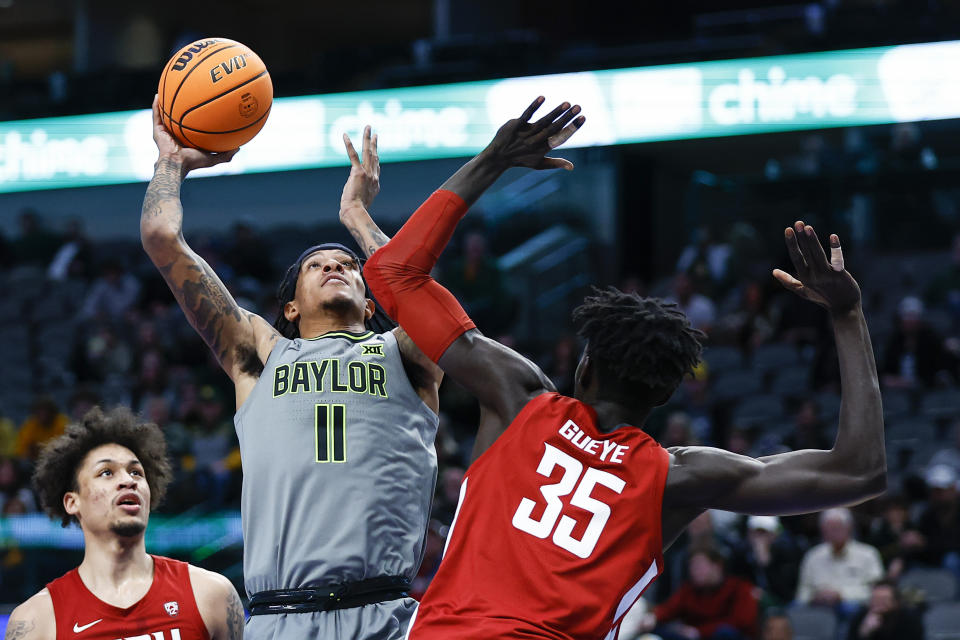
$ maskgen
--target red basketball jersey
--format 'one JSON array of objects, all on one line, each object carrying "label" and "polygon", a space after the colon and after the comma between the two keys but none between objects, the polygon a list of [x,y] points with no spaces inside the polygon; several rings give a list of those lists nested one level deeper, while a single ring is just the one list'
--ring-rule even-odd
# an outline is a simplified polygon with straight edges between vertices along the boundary
[{"label": "red basketball jersey", "polygon": [[469,469],[461,486],[459,503],[440,568],[422,600],[408,635],[409,640],[514,639],[616,639],[622,616],[662,570],[661,507],[669,460],[667,452],[639,428],[625,425],[608,434],[597,431],[595,410],[578,400],[548,392],[532,399],[495,443]]},{"label": "red basketball jersey", "polygon": [[140,601],[128,608],[120,608],[105,603],[92,594],[83,583],[76,568],[46,585],[52,599],[56,621],[56,637],[80,640],[210,640],[195,600],[187,563],[153,555],[154,575],[151,587]]}]

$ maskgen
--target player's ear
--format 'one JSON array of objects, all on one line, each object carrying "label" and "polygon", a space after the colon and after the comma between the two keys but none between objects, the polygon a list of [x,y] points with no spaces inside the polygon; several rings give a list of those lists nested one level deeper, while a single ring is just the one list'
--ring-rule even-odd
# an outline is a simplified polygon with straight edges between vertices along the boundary
[{"label": "player's ear", "polygon": [[369,298],[365,298],[365,304],[364,319],[368,320],[373,317],[376,310],[376,306],[373,300]]},{"label": "player's ear", "polygon": [[296,322],[299,318],[299,312],[295,300],[293,301],[287,302],[284,306],[283,312],[286,319],[290,322]]},{"label": "player's ear", "polygon": [[71,491],[64,493],[63,500],[63,507],[67,514],[75,516],[79,513],[79,497],[78,493]]}]

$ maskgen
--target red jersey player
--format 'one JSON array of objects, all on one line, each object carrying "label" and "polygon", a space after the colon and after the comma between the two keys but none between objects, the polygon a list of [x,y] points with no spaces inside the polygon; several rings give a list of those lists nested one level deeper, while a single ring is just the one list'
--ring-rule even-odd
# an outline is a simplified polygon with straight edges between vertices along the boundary
[{"label": "red jersey player", "polygon": [[223,576],[172,559],[146,554],[144,536],[150,510],[161,501],[171,474],[162,433],[156,425],[139,422],[129,410],[115,409],[105,414],[95,407],[77,424],[70,425],[64,435],[50,442],[42,452],[33,478],[43,505],[49,516],[61,519],[63,526],[76,521],[84,533],[85,554],[81,565],[56,580],[15,609],[10,618],[5,636],[7,640],[66,638],[81,640],[228,640],[242,638],[244,621],[242,604],[232,584]]},{"label": "red jersey player", "polygon": [[[383,244],[366,264],[365,275],[374,295],[427,355],[479,399],[482,414],[473,464],[465,476],[445,556],[408,633],[410,640],[497,638],[616,638],[621,617],[663,569],[662,552],[704,509],[715,508],[754,514],[794,514],[863,501],[884,491],[886,479],[882,413],[874,359],[856,282],[845,270],[838,238],[831,235],[829,260],[812,228],[799,221],[784,233],[798,278],[776,269],[773,276],[788,289],[828,309],[833,321],[842,377],[843,400],[837,438],[831,450],[805,450],[756,459],[709,447],[661,448],[641,430],[652,409],[665,403],[701,356],[701,335],[674,305],[609,289],[599,290],[574,311],[574,320],[586,345],[575,375],[575,398],[561,397],[537,365],[479,333],[455,299],[430,277],[430,271],[467,207],[510,166],[572,169],[569,161],[544,156],[572,135],[584,121],[577,107],[564,103],[535,123],[528,122],[544,99],[538,97],[519,118],[505,123],[489,146],[454,175],[418,209],[392,240],[385,244],[360,202],[346,203],[340,217],[362,245]],[[367,170],[348,145],[355,172]]]}]

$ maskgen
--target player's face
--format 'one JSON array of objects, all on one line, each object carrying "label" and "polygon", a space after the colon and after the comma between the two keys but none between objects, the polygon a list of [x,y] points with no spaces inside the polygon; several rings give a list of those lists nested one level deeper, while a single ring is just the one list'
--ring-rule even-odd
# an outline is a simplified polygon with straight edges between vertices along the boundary
[{"label": "player's face", "polygon": [[352,256],[342,251],[333,249],[317,251],[306,258],[302,263],[297,284],[295,302],[301,317],[319,312],[330,311],[340,314],[348,314],[353,311],[360,315],[366,314],[367,302],[360,266]]},{"label": "player's face", "polygon": [[91,450],[84,459],[77,474],[77,491],[69,492],[64,496],[64,505],[68,513],[78,517],[85,532],[98,533],[110,532],[123,537],[142,535],[148,522],[150,506],[150,489],[146,481],[142,465],[132,451],[118,444],[106,444]]}]

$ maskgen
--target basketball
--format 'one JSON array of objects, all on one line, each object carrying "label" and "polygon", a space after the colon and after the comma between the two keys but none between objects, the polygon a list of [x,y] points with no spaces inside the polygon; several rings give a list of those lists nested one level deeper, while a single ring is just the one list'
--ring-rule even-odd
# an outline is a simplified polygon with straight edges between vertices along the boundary
[{"label": "basketball", "polygon": [[273,92],[270,76],[263,62],[257,54],[243,44],[223,38],[206,38],[194,42],[180,49],[165,66],[158,85],[159,107],[164,125],[183,145],[207,151],[221,152],[237,148],[252,139],[264,126],[271,108]]}]

